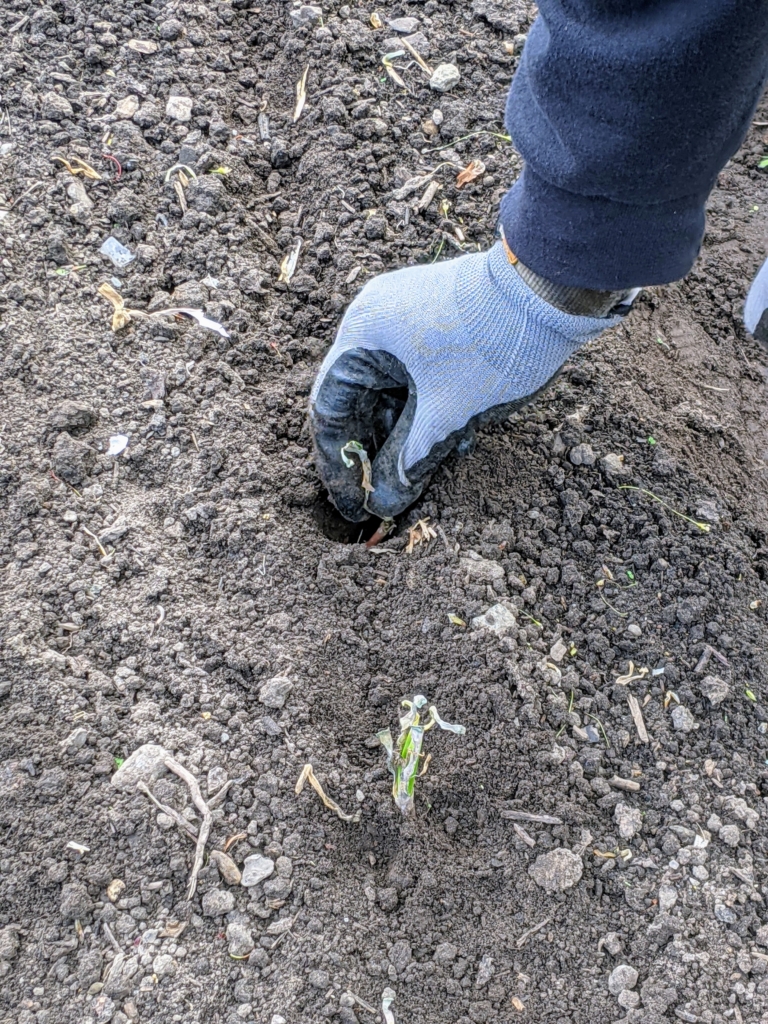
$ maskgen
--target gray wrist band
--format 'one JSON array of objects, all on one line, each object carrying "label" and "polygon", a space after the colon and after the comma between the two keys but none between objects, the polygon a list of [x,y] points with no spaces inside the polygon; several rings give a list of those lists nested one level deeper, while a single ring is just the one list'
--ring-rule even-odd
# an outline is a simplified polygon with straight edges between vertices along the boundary
[{"label": "gray wrist band", "polygon": [[617,291],[601,291],[561,285],[548,281],[527,267],[514,255],[503,237],[502,232],[502,242],[510,263],[528,287],[547,303],[562,311],[572,315],[596,317],[606,317],[623,304],[630,304],[641,289],[628,289]]}]

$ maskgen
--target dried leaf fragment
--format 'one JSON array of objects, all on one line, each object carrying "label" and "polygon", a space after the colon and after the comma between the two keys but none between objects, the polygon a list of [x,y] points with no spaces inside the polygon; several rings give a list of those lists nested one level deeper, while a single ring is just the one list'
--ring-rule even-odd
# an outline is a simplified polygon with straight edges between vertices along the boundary
[{"label": "dried leaf fragment", "polygon": [[77,157],[73,157],[71,161],[55,154],[51,159],[62,163],[67,170],[74,176],[81,174],[86,178],[93,180],[103,180],[101,175],[87,163]]},{"label": "dried leaf fragment", "polygon": [[394,83],[407,91],[407,87],[405,83],[393,66],[391,62],[391,58],[402,55],[402,51],[398,51],[395,53],[389,54],[382,56],[382,63],[387,74]]},{"label": "dried leaf fragment", "polygon": [[437,537],[437,533],[429,524],[429,516],[421,519],[413,526],[409,528],[409,538],[406,550],[406,554],[412,554],[415,547],[423,543],[429,543],[429,541]]},{"label": "dried leaf fragment", "polygon": [[184,921],[176,921],[168,920],[165,925],[164,929],[160,933],[160,938],[178,938],[184,931],[187,928],[188,922]]},{"label": "dried leaf fragment", "polygon": [[118,878],[114,878],[107,887],[106,893],[110,901],[113,903],[119,899],[121,894],[126,888],[125,882]]},{"label": "dried leaf fragment", "polygon": [[373,29],[380,29],[384,26],[381,17],[375,10],[370,16],[370,23]]},{"label": "dried leaf fragment", "polygon": [[360,810],[351,815],[345,813],[335,801],[326,795],[322,786],[314,774],[313,767],[309,762],[303,768],[295,787],[295,792],[298,797],[303,790],[306,782],[309,782],[322,801],[325,807],[334,812],[342,821],[357,823],[360,819]]},{"label": "dried leaf fragment", "polygon": [[458,175],[456,181],[457,188],[460,188],[481,176],[485,171],[485,164],[480,160],[472,160]]},{"label": "dried leaf fragment", "polygon": [[187,202],[184,194],[184,190],[181,181],[177,179],[174,183],[174,190],[178,198],[182,213],[186,214],[188,207]]},{"label": "dried leaf fragment", "polygon": [[293,116],[293,123],[297,122],[304,108],[306,101],[306,87],[309,65],[307,65],[302,76],[298,82],[296,88],[296,104]]},{"label": "dried leaf fragment", "polygon": [[463,627],[466,627],[466,622],[457,615],[452,613],[448,613],[448,618],[451,624]]},{"label": "dried leaf fragment", "polygon": [[99,287],[97,291],[103,297],[113,305],[113,313],[111,326],[114,333],[119,331],[130,323],[131,317],[129,313],[125,308],[124,300],[114,288],[108,283],[104,282]]},{"label": "dried leaf fragment", "polygon": [[516,1012],[521,1013],[525,1011],[525,1007],[521,1000],[517,996],[513,996],[510,1001],[512,1005]]},{"label": "dried leaf fragment", "polygon": [[281,264],[280,274],[278,278],[278,283],[290,283],[296,269],[302,245],[302,240],[298,238],[293,248],[284,258]]}]

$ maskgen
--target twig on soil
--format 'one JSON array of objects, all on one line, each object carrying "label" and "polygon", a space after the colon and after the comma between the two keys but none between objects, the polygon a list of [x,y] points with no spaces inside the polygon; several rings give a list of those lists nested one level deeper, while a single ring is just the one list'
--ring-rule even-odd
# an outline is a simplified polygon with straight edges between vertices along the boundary
[{"label": "twig on soil", "polygon": [[187,899],[191,900],[196,890],[197,878],[203,863],[205,845],[208,839],[212,825],[212,814],[207,804],[203,798],[197,781],[192,774],[172,757],[168,757],[164,761],[165,766],[184,781],[189,788],[191,797],[202,817],[201,827],[197,839],[197,845],[188,888]]},{"label": "twig on soil", "polygon": [[545,919],[521,934],[516,941],[515,945],[517,949],[521,949],[532,936],[540,931],[548,925],[552,920],[551,916]]},{"label": "twig on soil", "polygon": [[406,38],[401,38],[399,41],[406,49],[416,61],[429,78],[433,76],[433,71],[418,52]]},{"label": "twig on soil", "polygon": [[31,186],[23,193],[12,202],[8,208],[10,210],[14,208],[19,202],[33,191],[45,183],[42,181],[38,181]]},{"label": "twig on soil", "polygon": [[536,823],[551,825],[563,825],[563,820],[557,817],[548,815],[540,815],[522,811],[505,809],[500,811],[500,816],[505,819],[515,821],[526,821]]},{"label": "twig on soil", "polygon": [[641,788],[640,783],[633,780],[629,780],[616,776],[609,780],[609,785],[613,786],[614,788],[629,792],[639,792]]},{"label": "twig on soil", "polygon": [[713,654],[724,666],[729,667],[729,663],[725,657],[716,650],[710,644],[705,644],[703,652],[694,670],[694,674],[701,674],[704,670]]},{"label": "twig on soil", "polygon": [[225,843],[223,848],[223,852],[227,853],[231,846],[237,842],[248,837],[246,832],[240,832],[228,838]]},{"label": "twig on soil", "polygon": [[140,781],[136,787],[149,798],[161,812],[172,818],[187,835],[191,841],[197,843],[198,839],[198,833],[196,828],[171,806],[161,803],[151,792],[144,782]]},{"label": "twig on soil", "polygon": [[347,994],[352,997],[359,1006],[367,1012],[373,1015],[376,1015],[378,1011],[372,1006],[355,993],[348,989]]},{"label": "twig on soil", "polygon": [[84,533],[94,540],[98,547],[102,557],[107,558],[108,554],[106,550],[99,540],[97,536],[91,532],[88,528],[81,524],[81,528]]},{"label": "twig on soil", "polygon": [[517,823],[513,823],[513,829],[520,839],[527,845],[532,848],[536,845],[536,841]]},{"label": "twig on soil", "polygon": [[102,922],[105,934],[113,947],[116,953],[121,954],[122,952],[121,948],[109,926],[107,922]]},{"label": "twig on soil", "polygon": [[627,696],[630,711],[640,739],[644,743],[649,743],[649,737],[645,725],[641,709],[636,697],[630,693]]},{"label": "twig on soil", "polygon": [[208,806],[211,810],[216,807],[221,803],[231,787],[234,783],[235,780],[229,780],[208,800]]}]

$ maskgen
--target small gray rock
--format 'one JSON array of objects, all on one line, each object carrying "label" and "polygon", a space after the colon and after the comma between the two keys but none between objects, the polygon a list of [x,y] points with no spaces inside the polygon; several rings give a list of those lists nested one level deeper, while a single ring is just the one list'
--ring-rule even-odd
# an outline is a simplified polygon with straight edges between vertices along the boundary
[{"label": "small gray rock", "polygon": [[706,675],[698,685],[703,696],[707,698],[714,707],[721,703],[729,696],[730,690],[728,683],[718,676],[712,675]]},{"label": "small gray rock", "polygon": [[293,688],[293,684],[289,678],[285,676],[276,676],[264,683],[259,690],[259,701],[268,707],[274,709],[281,709],[285,704],[287,699]]},{"label": "small gray rock", "polygon": [[505,572],[503,566],[497,562],[479,557],[474,552],[465,557],[461,558],[459,564],[465,579],[472,583],[495,584],[505,579]]},{"label": "small gray rock", "polygon": [[629,989],[625,989],[618,994],[617,1000],[620,1006],[626,1009],[632,1009],[638,1006],[640,1001],[640,997],[638,993]]},{"label": "small gray rock", "polygon": [[290,17],[294,27],[298,28],[316,25],[322,20],[322,8],[312,5],[303,5],[290,11]]},{"label": "small gray rock", "polygon": [[64,884],[62,888],[60,906],[61,915],[67,920],[83,918],[91,912],[93,903],[86,887],[82,882],[78,881]]},{"label": "small gray rock", "polygon": [[292,890],[293,884],[292,879],[279,876],[274,876],[265,881],[264,886],[264,894],[267,899],[274,900],[285,900]]},{"label": "small gray rock", "polygon": [[658,894],[659,907],[660,911],[665,912],[670,910],[676,905],[678,898],[678,894],[676,888],[671,885],[661,885]]},{"label": "small gray rock", "polygon": [[156,955],[152,962],[152,968],[153,972],[158,978],[167,977],[173,977],[176,973],[176,964],[172,956],[167,953]]},{"label": "small gray rock", "polygon": [[18,953],[20,944],[16,929],[12,927],[7,927],[0,930],[0,960],[12,960]]},{"label": "small gray rock", "polygon": [[636,969],[627,964],[623,964],[616,967],[611,973],[608,980],[608,988],[612,995],[617,996],[622,992],[629,989],[633,989],[637,983],[639,975]]},{"label": "small gray rock", "polygon": [[55,121],[59,121],[73,117],[73,109],[71,104],[67,98],[54,91],[50,91],[42,96],[41,103],[41,113],[44,119]]},{"label": "small gray rock", "polygon": [[307,979],[310,985],[315,988],[323,990],[327,989],[330,983],[330,977],[327,971],[319,969],[316,969],[309,972]]},{"label": "small gray rock", "polygon": [[386,912],[394,911],[398,905],[398,893],[396,887],[386,887],[378,890],[376,896],[377,901],[382,910]]},{"label": "small gray rock", "polygon": [[433,955],[433,961],[439,965],[445,965],[454,961],[458,954],[458,948],[454,943],[448,942],[438,944]]},{"label": "small gray rock", "polygon": [[623,456],[611,453],[601,459],[601,467],[603,471],[608,478],[619,477],[628,477],[630,474],[630,470],[625,464]]},{"label": "small gray rock", "polygon": [[622,940],[617,932],[609,932],[603,937],[602,942],[603,947],[613,956],[617,956],[622,952],[623,946]]},{"label": "small gray rock", "polygon": [[492,958],[487,954],[482,957],[478,966],[477,976],[475,986],[478,990],[484,987],[491,981],[494,975],[495,969]]},{"label": "small gray rock", "polygon": [[506,605],[499,603],[494,605],[483,614],[472,619],[471,624],[474,629],[484,629],[501,636],[517,626],[516,619],[513,613]]},{"label": "small gray rock", "polygon": [[258,884],[273,874],[275,867],[274,862],[270,859],[258,854],[254,854],[246,858],[243,865],[241,881],[241,886],[250,887]]},{"label": "small gray rock", "polygon": [[743,798],[730,795],[723,800],[723,809],[738,821],[742,821],[748,829],[755,829],[759,821],[759,816],[758,812],[751,808]]},{"label": "small gray rock", "polygon": [[417,31],[420,23],[417,18],[411,17],[399,17],[401,18],[388,19],[386,23],[391,30],[401,35],[407,36]]},{"label": "small gray rock", "polygon": [[757,930],[756,935],[756,943],[764,947],[768,947],[768,925],[763,925]]},{"label": "small gray rock", "polygon": [[619,834],[623,839],[628,840],[632,839],[642,828],[642,815],[640,810],[628,804],[620,802],[616,806],[614,814],[614,820],[618,826]]},{"label": "small gray rock", "polygon": [[436,67],[429,81],[430,88],[440,92],[446,92],[451,90],[457,85],[461,78],[459,70],[454,64],[448,63],[442,63]]},{"label": "small gray rock", "polygon": [[60,431],[70,431],[75,429],[89,427],[96,419],[94,411],[88,403],[75,400],[65,400],[55,406],[49,415],[48,421],[52,429]]},{"label": "small gray rock", "polygon": [[58,436],[55,442],[52,455],[53,468],[56,475],[73,486],[79,485],[90,472],[95,462],[95,452],[87,445],[75,439],[67,431],[62,431]]},{"label": "small gray rock", "polygon": [[549,893],[565,890],[572,887],[582,878],[583,866],[581,858],[571,851],[564,848],[558,848],[547,853],[539,855],[529,869],[529,873],[537,883]]},{"label": "small gray rock", "polygon": [[572,448],[569,455],[569,459],[573,465],[578,466],[582,465],[587,466],[592,466],[597,462],[597,457],[594,451],[590,445],[586,443],[580,443]]},{"label": "small gray rock", "polygon": [[187,122],[191,120],[193,104],[192,98],[184,96],[172,96],[168,98],[166,106],[166,118],[180,122]]},{"label": "small gray rock", "polygon": [[231,956],[242,957],[247,956],[254,949],[254,942],[252,934],[249,928],[245,925],[241,923],[229,923],[226,929],[226,936],[228,944],[228,951]]},{"label": "small gray rock", "polygon": [[682,705],[676,705],[671,714],[673,726],[675,730],[685,733],[690,733],[695,729],[696,723],[693,715],[690,710]]},{"label": "small gray rock", "polygon": [[206,892],[202,898],[202,912],[204,916],[211,917],[218,917],[230,912],[234,908],[235,902],[235,896],[230,890],[226,890],[214,888]]},{"label": "small gray rock", "polygon": [[412,947],[406,940],[398,940],[392,946],[389,953],[389,959],[399,973],[402,973],[412,961]]},{"label": "small gray rock", "polygon": [[182,22],[175,18],[171,18],[162,22],[158,28],[158,33],[163,40],[169,41],[173,41],[179,38],[183,34],[184,27]]},{"label": "small gray rock", "polygon": [[740,844],[740,831],[737,825],[731,824],[726,824],[719,829],[718,834],[720,840],[730,847],[734,848]]},{"label": "small gray rock", "polygon": [[720,921],[726,924],[734,924],[738,921],[738,916],[735,911],[726,905],[721,903],[716,903],[714,909],[715,917]]},{"label": "small gray rock", "polygon": [[112,777],[111,784],[121,791],[127,792],[135,790],[137,783],[142,780],[146,785],[162,776],[167,770],[164,763],[166,758],[170,756],[167,750],[158,744],[145,744],[137,749],[125,760]]}]

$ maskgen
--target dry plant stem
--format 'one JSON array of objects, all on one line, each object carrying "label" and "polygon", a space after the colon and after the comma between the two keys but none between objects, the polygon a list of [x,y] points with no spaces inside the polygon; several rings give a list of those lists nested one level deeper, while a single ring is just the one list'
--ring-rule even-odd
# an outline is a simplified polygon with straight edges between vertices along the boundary
[{"label": "dry plant stem", "polygon": [[218,806],[224,799],[235,780],[229,780],[222,786],[220,790],[209,799],[208,804],[209,809],[212,809]]},{"label": "dry plant stem", "polygon": [[552,917],[548,917],[523,933],[517,939],[515,944],[517,949],[521,949],[528,940],[532,936],[540,931],[552,921]]},{"label": "dry plant stem", "polygon": [[641,709],[636,697],[630,693],[627,697],[631,713],[641,742],[645,743],[649,743],[649,737],[645,725]]},{"label": "dry plant stem", "polygon": [[500,816],[505,819],[516,821],[524,821],[552,825],[563,825],[563,820],[557,817],[546,815],[539,815],[522,811],[510,810],[500,810]]},{"label": "dry plant stem", "polygon": [[103,922],[104,931],[108,938],[116,953],[120,954],[122,952],[120,946],[110,928],[107,922]]},{"label": "dry plant stem", "polygon": [[192,842],[197,842],[198,838],[198,833],[194,826],[173,808],[168,805],[161,803],[151,792],[144,782],[137,783],[137,788],[148,797],[159,810],[171,817],[188,836]]},{"label": "dry plant stem", "polygon": [[172,757],[167,757],[164,762],[166,767],[184,781],[189,788],[191,797],[202,817],[201,827],[198,835],[194,861],[190,876],[187,899],[191,900],[196,890],[197,878],[203,863],[205,847],[212,825],[212,817],[210,809],[203,798],[197,781],[192,774]]},{"label": "dry plant stem", "polygon": [[517,823],[513,823],[513,829],[520,839],[527,845],[532,848],[536,845],[536,841]]}]

